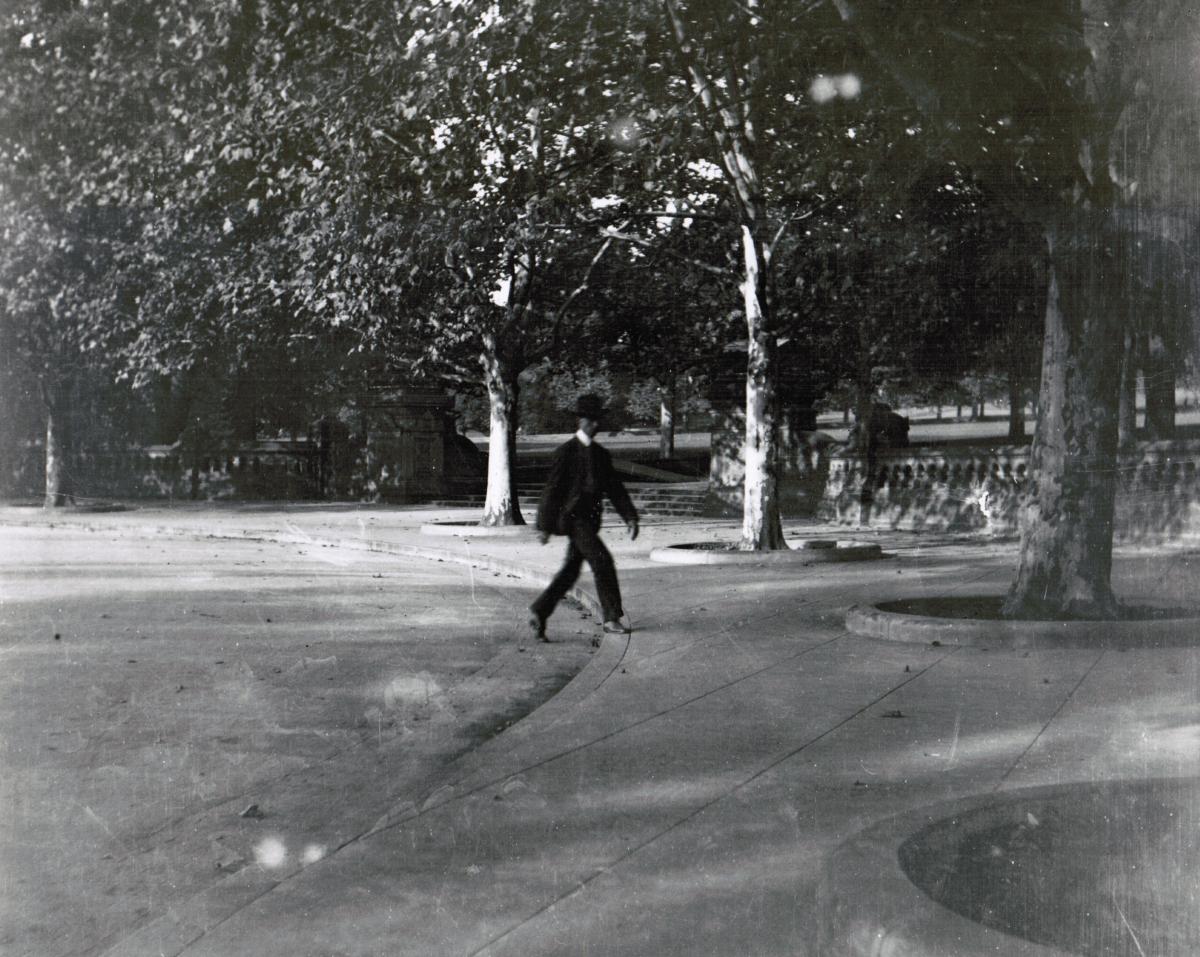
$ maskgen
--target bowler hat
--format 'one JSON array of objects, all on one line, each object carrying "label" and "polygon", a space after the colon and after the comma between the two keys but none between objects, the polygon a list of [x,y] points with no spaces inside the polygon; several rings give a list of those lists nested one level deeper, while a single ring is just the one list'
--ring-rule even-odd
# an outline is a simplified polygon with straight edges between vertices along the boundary
[{"label": "bowler hat", "polygon": [[579,396],[576,401],[574,410],[577,417],[595,420],[603,418],[606,412],[603,401],[598,395],[588,393]]}]

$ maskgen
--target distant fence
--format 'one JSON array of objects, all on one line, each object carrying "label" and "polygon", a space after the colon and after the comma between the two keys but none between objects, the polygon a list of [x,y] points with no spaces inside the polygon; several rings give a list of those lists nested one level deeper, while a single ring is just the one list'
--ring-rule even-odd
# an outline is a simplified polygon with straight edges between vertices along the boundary
[{"label": "distant fence", "polygon": [[[984,450],[920,448],[880,452],[869,477],[864,459],[847,450],[833,454],[819,510],[820,517],[846,524],[860,524],[863,482],[871,482],[869,525],[899,529],[978,532],[1007,536],[1017,531],[1021,498],[1027,484],[1029,449],[1025,447],[1007,447]],[[1200,486],[1196,469],[1200,459],[1200,441],[1143,443],[1133,452],[1119,456],[1114,539],[1132,543],[1152,543],[1177,539],[1189,533],[1200,534]]]}]

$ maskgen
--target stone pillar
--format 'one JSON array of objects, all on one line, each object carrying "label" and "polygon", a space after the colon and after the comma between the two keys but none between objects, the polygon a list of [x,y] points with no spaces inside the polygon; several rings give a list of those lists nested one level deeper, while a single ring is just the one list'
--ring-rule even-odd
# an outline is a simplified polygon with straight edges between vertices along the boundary
[{"label": "stone pillar", "polygon": [[359,403],[366,417],[364,486],[367,498],[378,501],[409,503],[441,497],[446,494],[447,477],[445,469],[447,438],[453,427],[453,400],[444,394],[396,389],[379,389],[362,398]]}]

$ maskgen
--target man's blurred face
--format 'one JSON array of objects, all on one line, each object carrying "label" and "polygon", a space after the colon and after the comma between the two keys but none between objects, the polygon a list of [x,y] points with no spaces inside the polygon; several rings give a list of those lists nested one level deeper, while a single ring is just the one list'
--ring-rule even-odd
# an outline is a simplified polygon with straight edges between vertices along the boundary
[{"label": "man's blurred face", "polygon": [[589,438],[593,438],[599,430],[600,424],[598,420],[585,417],[579,418],[579,430],[586,434]]}]

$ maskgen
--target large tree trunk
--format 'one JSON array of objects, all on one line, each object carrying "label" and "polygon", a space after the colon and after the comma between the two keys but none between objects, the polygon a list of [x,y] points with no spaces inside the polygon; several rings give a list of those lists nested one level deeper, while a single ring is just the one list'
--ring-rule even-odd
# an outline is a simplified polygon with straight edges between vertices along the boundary
[{"label": "large tree trunk", "polygon": [[1111,279],[1115,271],[1111,223],[1075,223],[1049,231],[1050,267],[1039,415],[1029,470],[1030,485],[1023,506],[1018,574],[1005,603],[1005,615],[1021,618],[1109,618],[1118,611],[1111,587],[1112,529],[1116,483],[1117,426],[1123,329],[1122,310],[1112,308]]},{"label": "large tree trunk", "polygon": [[57,396],[49,396],[46,400],[45,455],[45,485],[44,506],[48,508],[62,507],[74,502],[74,490],[71,485],[68,457],[70,448],[69,431],[69,415],[65,403]]},{"label": "large tree trunk", "polygon": [[516,485],[516,439],[518,420],[518,372],[503,361],[494,348],[488,348],[481,357],[489,401],[490,421],[487,485],[482,525],[490,526],[525,525],[525,521],[520,511]]},{"label": "large tree trunk", "polygon": [[765,249],[750,225],[742,225],[744,264],[742,290],[748,333],[744,461],[745,460],[743,524],[740,548],[744,550],[770,550],[786,548],[779,509],[777,465],[777,411],[775,397],[775,359],[776,345],[768,308]]}]

